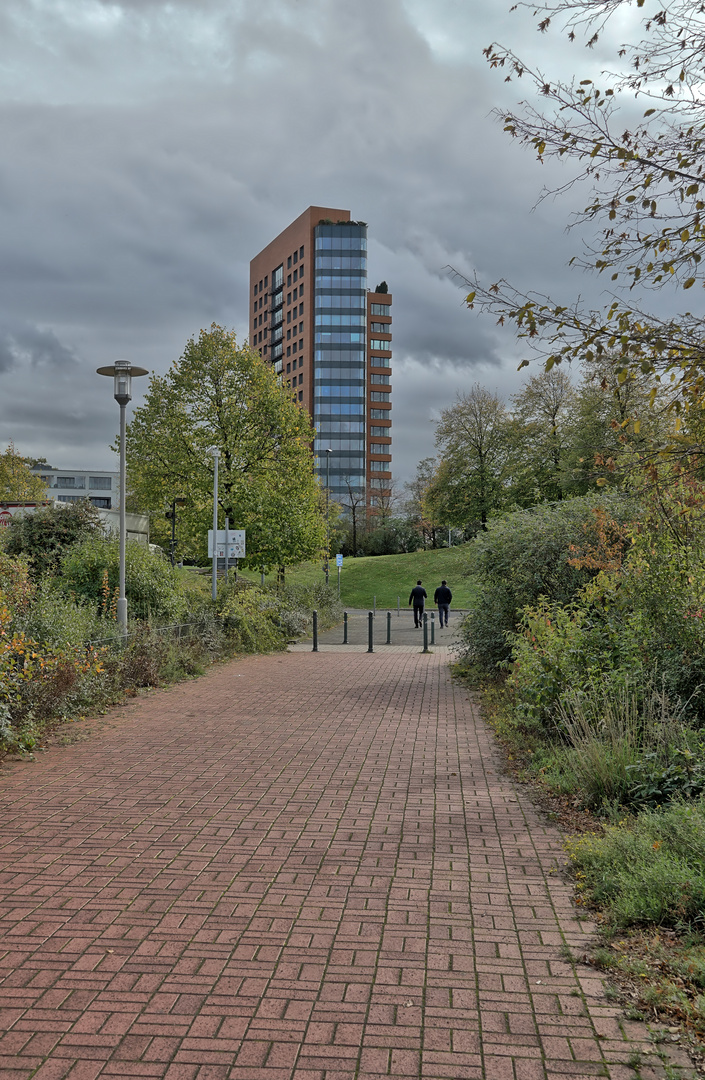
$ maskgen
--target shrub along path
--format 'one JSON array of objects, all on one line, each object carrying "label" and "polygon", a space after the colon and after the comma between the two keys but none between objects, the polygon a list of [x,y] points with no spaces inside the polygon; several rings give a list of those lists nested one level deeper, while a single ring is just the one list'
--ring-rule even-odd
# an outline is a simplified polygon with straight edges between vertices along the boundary
[{"label": "shrub along path", "polygon": [[[0,1075],[7,1080],[88,1080],[99,1076],[180,1080],[452,1080],[534,1080],[563,1076],[633,1078],[637,1052],[648,1049],[643,1025],[623,1022],[605,999],[598,974],[563,959],[562,944],[582,953],[589,927],[575,918],[568,888],[554,872],[561,859],[560,838],[500,771],[489,735],[465,690],[450,680],[445,647],[427,656],[407,646],[366,655],[358,651],[295,652],[229,663],[194,681],[131,703],[116,724],[85,741],[11,768],[1,780],[0,905],[3,936],[0,954]],[[666,1076],[656,1055],[650,1054],[640,1076]],[[685,1055],[676,1048],[671,1077],[690,1075]]]}]

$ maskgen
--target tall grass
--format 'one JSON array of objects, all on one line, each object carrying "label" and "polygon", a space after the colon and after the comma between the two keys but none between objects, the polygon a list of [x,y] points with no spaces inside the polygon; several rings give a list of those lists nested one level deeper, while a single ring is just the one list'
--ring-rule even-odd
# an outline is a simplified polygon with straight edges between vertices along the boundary
[{"label": "tall grass", "polygon": [[646,754],[652,767],[667,766],[673,747],[686,744],[688,730],[684,715],[688,704],[671,702],[664,689],[651,684],[641,688],[627,678],[618,683],[608,682],[582,690],[566,691],[558,701],[557,710],[559,730],[570,750],[560,756],[563,766],[570,774],[586,806],[595,809],[609,810],[634,801],[634,792]]}]

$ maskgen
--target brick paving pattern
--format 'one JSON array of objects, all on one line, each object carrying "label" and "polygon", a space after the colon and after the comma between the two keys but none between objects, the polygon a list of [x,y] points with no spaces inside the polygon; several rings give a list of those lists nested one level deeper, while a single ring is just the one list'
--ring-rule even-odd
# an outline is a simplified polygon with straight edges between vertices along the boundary
[{"label": "brick paving pattern", "polygon": [[[576,919],[567,885],[554,873],[561,859],[560,839],[498,768],[492,742],[465,690],[451,681],[444,647],[427,656],[404,647],[376,652],[296,652],[229,663],[199,680],[137,700],[124,709],[115,724],[84,741],[10,768],[0,783],[3,828],[0,837],[0,1076],[6,1080],[89,1080],[99,1076],[175,1080],[475,1080],[530,1080],[600,1076],[633,1080],[630,1055],[645,1047],[643,1025],[626,1023],[605,999],[598,975],[562,959],[561,944],[583,950],[589,928]],[[691,1075],[684,1053],[675,1048],[672,1076]],[[661,1077],[660,1066],[647,1066],[641,1077]]]}]

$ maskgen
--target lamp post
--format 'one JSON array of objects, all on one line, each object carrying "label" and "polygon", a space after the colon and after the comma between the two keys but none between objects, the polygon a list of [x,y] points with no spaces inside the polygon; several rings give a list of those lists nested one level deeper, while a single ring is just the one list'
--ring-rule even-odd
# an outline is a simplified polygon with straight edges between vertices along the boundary
[{"label": "lamp post", "polygon": [[186,498],[174,498],[171,503],[171,510],[165,514],[166,519],[171,521],[170,561],[173,568],[175,564],[176,534],[175,526],[176,518],[176,506],[183,507],[186,503]]},{"label": "lamp post", "polygon": [[214,477],[213,500],[213,548],[212,571],[212,601],[217,601],[217,540],[218,518],[218,468],[220,452],[216,447],[212,451],[214,462]]},{"label": "lamp post", "polygon": [[128,360],[116,360],[114,365],[97,368],[97,373],[104,376],[112,377],[114,381],[114,396],[120,407],[120,504],[119,527],[119,594],[117,604],[117,619],[124,635],[127,636],[127,608],[125,574],[126,530],[125,504],[126,500],[126,406],[132,396],[132,378],[148,374],[147,369],[133,365]]},{"label": "lamp post", "polygon": [[330,545],[329,509],[330,499],[330,456],[332,452],[332,448],[327,448],[326,451],[326,547],[325,570],[325,581],[327,586],[329,582],[329,567]]}]

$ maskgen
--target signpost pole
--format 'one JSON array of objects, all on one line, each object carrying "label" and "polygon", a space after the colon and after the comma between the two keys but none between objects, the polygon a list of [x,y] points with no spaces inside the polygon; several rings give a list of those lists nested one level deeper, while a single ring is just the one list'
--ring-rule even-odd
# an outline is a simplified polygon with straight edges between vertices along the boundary
[{"label": "signpost pole", "polygon": [[218,472],[219,452],[217,449],[213,451],[214,463],[213,513],[213,550],[212,573],[212,601],[217,601],[217,539],[218,517]]},{"label": "signpost pole", "polygon": [[338,598],[340,601],[341,589],[341,571],[343,563],[343,555],[339,553],[336,556],[336,561],[338,581]]}]

